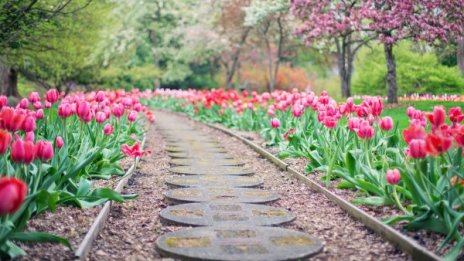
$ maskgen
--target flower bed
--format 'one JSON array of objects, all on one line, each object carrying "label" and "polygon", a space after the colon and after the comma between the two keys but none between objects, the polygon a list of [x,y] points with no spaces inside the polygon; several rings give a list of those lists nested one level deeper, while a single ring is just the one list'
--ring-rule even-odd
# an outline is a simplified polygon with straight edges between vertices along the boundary
[{"label": "flower bed", "polygon": [[462,148],[464,144],[464,126],[460,125],[464,118],[461,107],[451,108],[447,113],[443,107],[437,106],[429,114],[410,107],[406,112],[410,120],[410,126],[404,130],[397,129],[391,117],[382,117],[383,103],[381,97],[367,97],[359,104],[354,104],[352,98],[340,104],[323,92],[319,97],[313,93],[287,92],[277,91],[271,94],[267,93],[262,94],[219,90],[205,91],[182,91],[160,90],[154,93],[153,105],[187,113],[194,118],[209,122],[217,122],[229,127],[260,132],[269,146],[279,146],[279,157],[304,157],[310,160],[305,171],[324,173],[321,179],[328,188],[333,183],[339,189],[356,191],[353,203],[374,206],[395,206],[401,214],[384,219],[389,224],[400,224],[410,230],[424,230],[443,235],[443,239],[436,251],[441,254],[446,251],[447,259],[457,259],[464,244],[462,222],[464,216],[463,203],[463,175]]},{"label": "flower bed", "polygon": [[[125,156],[136,157],[149,152],[140,149],[137,140],[141,140],[144,130],[141,123],[147,120],[153,122],[153,113],[139,102],[146,94],[135,90],[131,92],[119,91],[102,91],[87,93],[76,93],[63,97],[55,90],[49,90],[42,101],[38,93],[32,92],[28,98],[23,98],[15,108],[7,106],[7,100],[5,96],[0,97],[0,153],[2,157],[0,164],[0,196],[2,200],[0,204],[0,257],[14,257],[26,254],[15,242],[22,241],[45,241],[64,244],[69,246],[69,242],[64,238],[40,232],[23,232],[28,220],[39,214],[49,210],[54,211],[58,205],[64,204],[82,208],[88,208],[100,205],[109,200],[120,202],[137,195],[122,195],[106,187],[95,188],[93,184],[95,179],[109,179],[115,175],[123,175],[124,171],[118,162]],[[147,117],[138,117],[139,112]]]}]

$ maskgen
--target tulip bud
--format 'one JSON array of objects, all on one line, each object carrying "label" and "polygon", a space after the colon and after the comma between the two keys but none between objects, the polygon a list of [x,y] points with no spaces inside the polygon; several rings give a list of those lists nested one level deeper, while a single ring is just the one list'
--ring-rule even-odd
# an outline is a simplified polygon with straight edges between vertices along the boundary
[{"label": "tulip bud", "polygon": [[64,141],[62,137],[61,136],[57,136],[55,140],[55,144],[56,148],[62,148],[64,144]]},{"label": "tulip bud", "polygon": [[11,157],[14,162],[20,163],[29,164],[34,160],[35,156],[36,149],[33,143],[29,141],[24,141],[19,138],[20,137],[16,135],[16,139],[13,143],[11,149]]},{"label": "tulip bud", "polygon": [[28,99],[24,98],[22,99],[21,100],[19,104],[19,107],[23,109],[27,109],[29,105],[29,103]]},{"label": "tulip bud", "polygon": [[37,110],[36,114],[36,118],[39,119],[43,119],[44,115],[44,113],[42,109],[38,109],[40,110]]},{"label": "tulip bud", "polygon": [[274,118],[271,120],[271,124],[272,128],[279,128],[280,126],[280,120],[278,118]]},{"label": "tulip bud", "polygon": [[387,116],[388,117],[383,117],[381,120],[380,124],[380,128],[385,131],[388,131],[392,129],[393,125],[393,121],[391,117]]},{"label": "tulip bud", "polygon": [[137,112],[133,110],[134,111],[131,111],[128,115],[128,121],[130,122],[134,122],[136,120],[137,116]]},{"label": "tulip bud", "polygon": [[27,141],[34,142],[35,138],[35,136],[34,132],[30,131],[32,132],[27,132],[24,139]]},{"label": "tulip bud", "polygon": [[113,127],[112,125],[108,123],[108,125],[107,123],[104,127],[104,134],[107,135],[111,135],[113,131]]},{"label": "tulip bud", "polygon": [[47,101],[46,100],[44,107],[48,109],[49,108],[51,108],[52,104],[53,103],[51,103]]},{"label": "tulip bud", "polygon": [[398,169],[392,169],[394,170],[389,169],[391,170],[387,170],[386,177],[387,182],[392,185],[397,184],[399,183],[401,178],[400,173]]},{"label": "tulip bud", "polygon": [[16,178],[2,177],[0,180],[0,198],[3,200],[0,200],[0,216],[11,214],[15,213],[21,206],[27,194],[28,189],[26,184],[22,181]]},{"label": "tulip bud", "polygon": [[95,96],[95,101],[100,102],[102,102],[104,100],[105,96],[104,92],[102,91],[97,91],[96,95]]}]

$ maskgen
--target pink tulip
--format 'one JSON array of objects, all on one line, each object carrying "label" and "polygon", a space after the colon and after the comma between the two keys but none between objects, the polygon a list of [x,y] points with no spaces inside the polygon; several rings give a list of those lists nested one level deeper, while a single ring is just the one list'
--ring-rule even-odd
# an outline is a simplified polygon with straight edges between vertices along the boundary
[{"label": "pink tulip", "polygon": [[136,120],[137,116],[137,112],[133,110],[134,111],[131,111],[128,115],[128,121],[130,122],[134,122]]},{"label": "pink tulip", "polygon": [[95,101],[100,102],[102,102],[104,100],[105,96],[104,92],[102,91],[98,91],[95,96]]},{"label": "pink tulip", "polygon": [[46,100],[44,107],[48,109],[49,108],[51,108],[52,104],[53,103],[51,103],[47,101]]},{"label": "pink tulip", "polygon": [[414,139],[409,142],[409,154],[412,158],[421,159],[425,158],[426,156],[426,144],[425,140],[421,139]]},{"label": "pink tulip", "polygon": [[50,142],[43,140],[41,140],[37,142],[36,147],[36,157],[42,161],[45,162],[47,162],[53,157],[54,153],[52,144]]},{"label": "pink tulip", "polygon": [[100,123],[104,123],[102,122],[106,121],[107,117],[106,119],[106,114],[104,112],[100,111],[96,113],[96,118],[95,116],[96,122]]},{"label": "pink tulip", "polygon": [[51,89],[46,92],[46,101],[51,104],[57,102],[59,97],[59,94],[57,90],[55,89]]},{"label": "pink tulip", "polygon": [[382,118],[380,124],[380,128],[385,131],[388,131],[392,129],[393,127],[393,121],[391,117],[387,116]]},{"label": "pink tulip", "polygon": [[39,101],[35,102],[33,104],[34,109],[38,110],[42,108],[42,103]]},{"label": "pink tulip", "polygon": [[112,125],[108,123],[108,125],[107,123],[104,127],[104,134],[107,135],[111,135],[113,131],[113,129],[114,129]]},{"label": "pink tulip", "polygon": [[115,114],[113,115],[119,118],[120,117],[124,114],[124,106],[122,104],[118,103],[119,104],[115,104],[112,109],[112,113]]},{"label": "pink tulip", "polygon": [[27,132],[24,139],[26,141],[34,142],[35,138],[35,136],[34,132],[30,131],[32,132]]},{"label": "pink tulip", "polygon": [[61,136],[57,136],[55,140],[55,147],[59,149],[60,148],[62,148],[64,144],[64,140],[63,139]]},{"label": "pink tulip", "polygon": [[32,116],[26,116],[23,122],[22,130],[26,132],[33,132],[36,128],[36,119]]},{"label": "pink tulip", "polygon": [[29,103],[28,99],[24,98],[22,99],[21,100],[19,104],[19,107],[23,109],[27,109],[29,105]]},{"label": "pink tulip", "polygon": [[375,130],[370,124],[367,120],[363,120],[365,121],[362,121],[359,128],[357,132],[357,135],[362,139],[371,139],[373,136],[375,132]]},{"label": "pink tulip", "polygon": [[386,177],[387,182],[392,185],[397,184],[399,183],[401,178],[400,173],[398,169],[389,169],[391,170],[387,170]]},{"label": "pink tulip", "polygon": [[2,95],[0,97],[0,109],[7,105],[8,102],[8,98],[6,96]]},{"label": "pink tulip", "polygon": [[90,112],[90,110],[88,102],[84,101],[81,101],[76,103],[76,114],[80,117],[78,118],[85,119],[87,117]]},{"label": "pink tulip", "polygon": [[29,96],[29,98],[28,98],[31,103],[35,103],[39,101],[40,101],[40,97],[38,93],[36,92],[31,92]]},{"label": "pink tulip", "polygon": [[277,118],[273,118],[271,121],[271,127],[274,128],[279,128],[280,126],[280,120]]},{"label": "pink tulip", "polygon": [[37,110],[36,115],[36,119],[43,119],[44,115],[44,113],[42,109],[38,109],[40,110]]},{"label": "pink tulip", "polygon": [[36,153],[36,149],[33,143],[29,141],[24,141],[19,138],[20,137],[16,135],[16,139],[13,143],[11,149],[11,157],[14,162],[18,163],[29,164],[34,160]]}]

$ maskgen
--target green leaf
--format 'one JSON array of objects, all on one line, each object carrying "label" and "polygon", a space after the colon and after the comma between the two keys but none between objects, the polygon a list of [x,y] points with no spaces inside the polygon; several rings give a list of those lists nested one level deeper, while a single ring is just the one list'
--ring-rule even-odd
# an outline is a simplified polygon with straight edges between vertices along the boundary
[{"label": "green leaf", "polygon": [[352,203],[361,205],[365,205],[380,206],[390,205],[393,203],[387,198],[383,197],[371,196],[373,197],[357,198],[353,199],[352,202]]},{"label": "green leaf", "polygon": [[356,164],[356,160],[353,156],[351,152],[347,151],[345,156],[346,166],[347,169],[350,176],[354,177],[355,176]]},{"label": "green leaf", "polygon": [[68,240],[65,239],[61,237],[47,233],[41,232],[16,232],[9,235],[10,240],[15,240],[23,242],[45,242],[62,244],[66,246],[70,249],[72,250],[72,247]]},{"label": "green leaf", "polygon": [[339,182],[336,187],[339,189],[355,189],[356,187],[355,185],[350,182],[346,180],[343,180]]}]

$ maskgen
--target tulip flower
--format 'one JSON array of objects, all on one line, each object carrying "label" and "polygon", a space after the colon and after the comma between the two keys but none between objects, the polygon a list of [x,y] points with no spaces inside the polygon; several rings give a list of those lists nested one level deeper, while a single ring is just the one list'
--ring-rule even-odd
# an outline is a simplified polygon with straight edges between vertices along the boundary
[{"label": "tulip flower", "polygon": [[136,120],[137,116],[137,112],[133,110],[133,111],[130,112],[127,117],[128,117],[128,121],[130,122],[134,122]]},{"label": "tulip flower", "polygon": [[38,93],[36,92],[31,92],[28,99],[31,103],[35,103],[39,101],[40,101],[40,97]]},{"label": "tulip flower", "polygon": [[412,140],[417,139],[425,139],[426,133],[425,134],[425,130],[423,127],[416,125],[410,125],[408,128],[403,130],[403,137],[407,144],[409,144]]},{"label": "tulip flower", "polygon": [[452,144],[452,139],[449,137],[445,137],[444,135],[438,134],[429,133],[426,138],[425,143],[426,141],[426,151],[429,155],[433,156],[437,156],[444,152],[445,152],[451,148]]},{"label": "tulip flower", "polygon": [[386,177],[387,182],[392,185],[397,184],[399,183],[401,178],[400,173],[398,169],[389,169],[391,170],[387,170]]},{"label": "tulip flower", "polygon": [[42,109],[38,109],[40,110],[37,110],[36,114],[36,118],[39,119],[43,119],[44,115],[44,113]]},{"label": "tulip flower", "polygon": [[104,112],[100,111],[96,113],[96,118],[95,116],[96,122],[100,123],[104,123],[102,122],[106,121],[106,114]]},{"label": "tulip flower", "polygon": [[464,119],[464,115],[462,112],[462,111],[461,107],[452,107],[454,108],[450,108],[449,113],[449,118],[452,123],[453,121],[453,124],[461,123]]},{"label": "tulip flower", "polygon": [[72,106],[71,104],[62,102],[59,106],[58,109],[58,113],[59,117],[64,118],[70,117],[71,116],[73,112],[72,111]]},{"label": "tulip flower", "polygon": [[358,137],[362,139],[371,139],[373,136],[375,132],[375,130],[370,124],[367,120],[363,120],[360,124],[360,126],[357,132]]},{"label": "tulip flower", "polygon": [[90,110],[88,102],[84,101],[81,101],[76,103],[76,113],[79,117],[81,119],[85,119],[88,115],[90,111]]},{"label": "tulip flower", "polygon": [[59,95],[58,91],[55,89],[51,89],[46,92],[46,101],[51,104],[50,105],[58,101]]},{"label": "tulip flower", "polygon": [[432,113],[427,113],[426,115],[429,121],[432,125],[432,129],[433,131],[441,126],[445,122],[446,112],[443,106],[435,106]]},{"label": "tulip flower", "polygon": [[14,162],[18,163],[29,164],[34,160],[36,153],[36,149],[33,143],[29,141],[24,141],[19,138],[20,137],[16,135],[16,139],[13,143],[11,147],[11,157]]},{"label": "tulip flower", "polygon": [[36,157],[42,161],[45,162],[47,162],[53,157],[54,153],[53,147],[51,143],[47,141],[43,140],[41,140],[37,142],[36,147]]},{"label": "tulip flower", "polygon": [[26,116],[23,122],[22,130],[25,132],[33,132],[36,128],[36,119],[32,116]]},{"label": "tulip flower", "polygon": [[416,159],[421,159],[425,158],[427,154],[426,151],[426,144],[425,140],[421,139],[414,139],[409,142],[409,156]]},{"label": "tulip flower", "polygon": [[100,102],[102,102],[104,100],[105,96],[104,92],[102,91],[97,91],[96,95],[95,96],[95,101]]},{"label": "tulip flower", "polygon": [[29,103],[28,99],[24,98],[19,102],[19,107],[23,109],[27,109],[29,105]]},{"label": "tulip flower", "polygon": [[107,136],[112,134],[113,130],[114,129],[112,125],[108,123],[108,125],[107,123],[104,127],[104,134],[107,135]]},{"label": "tulip flower", "polygon": [[151,153],[151,151],[147,150],[143,150],[140,148],[140,144],[137,142],[132,146],[130,146],[127,144],[122,145],[121,150],[122,151],[124,155],[132,157],[139,157]]},{"label": "tulip flower", "polygon": [[55,140],[55,145],[57,149],[58,147],[58,149],[63,147],[64,143],[64,141],[62,137],[61,136],[57,136]]},{"label": "tulip flower", "polygon": [[11,214],[15,213],[21,206],[27,194],[28,189],[26,184],[22,181],[16,178],[1,177],[0,180],[0,216]]},{"label": "tulip flower", "polygon": [[0,155],[5,153],[9,147],[10,143],[11,143],[12,137],[10,133],[6,130],[2,129],[0,129]]},{"label": "tulip flower", "polygon": [[280,120],[277,118],[273,118],[271,121],[271,127],[274,128],[279,128],[280,126]]},{"label": "tulip flower", "polygon": [[24,139],[26,141],[34,142],[35,138],[35,136],[34,132],[30,131],[32,132],[27,132]]},{"label": "tulip flower", "polygon": [[387,131],[391,130],[393,127],[393,121],[391,117],[387,116],[388,117],[383,117],[381,120],[379,125],[382,130]]},{"label": "tulip flower", "polygon": [[7,105],[8,102],[8,98],[6,96],[2,95],[0,97],[0,109]]},{"label": "tulip flower", "polygon": [[122,104],[118,103],[119,104],[115,104],[112,109],[112,113],[115,114],[113,115],[119,118],[120,117],[124,114],[124,106]]}]

